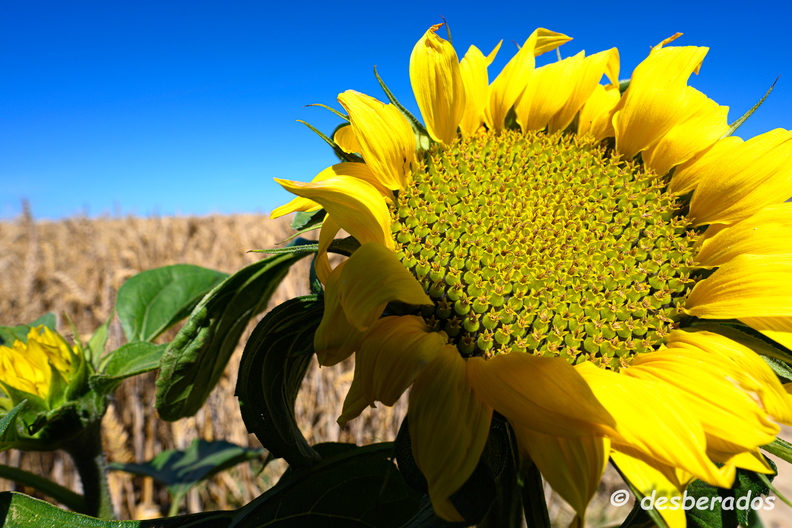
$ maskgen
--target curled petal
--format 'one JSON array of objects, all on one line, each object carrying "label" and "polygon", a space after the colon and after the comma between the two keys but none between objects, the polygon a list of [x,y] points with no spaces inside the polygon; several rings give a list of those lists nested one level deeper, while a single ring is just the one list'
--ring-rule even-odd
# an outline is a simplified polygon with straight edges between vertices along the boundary
[{"label": "curled petal", "polygon": [[318,243],[318,250],[314,264],[314,268],[316,272],[317,277],[323,285],[327,284],[328,278],[332,270],[330,266],[327,250],[342,227],[330,216],[327,216],[323,222]]},{"label": "curled petal", "polygon": [[781,129],[776,129],[742,143],[734,142],[728,150],[720,150],[716,159],[706,156],[696,162],[692,168],[701,172],[697,186],[690,203],[689,216],[696,226],[707,224],[733,224],[772,204],[782,203],[792,195],[792,165],[789,161],[792,156],[792,132]]},{"label": "curled petal", "polygon": [[585,436],[568,438],[545,435],[524,427],[513,426],[520,447],[529,455],[551,487],[571,505],[577,514],[576,524],[584,527],[586,508],[597,490],[610,454],[610,440],[604,437],[594,436]]},{"label": "curled petal", "polygon": [[361,147],[357,140],[354,130],[351,125],[340,127],[336,132],[333,139],[340,149],[347,153],[356,153],[361,151]]},{"label": "curled petal", "polygon": [[592,93],[580,111],[578,127],[578,135],[590,134],[598,140],[601,140],[607,137],[613,137],[615,134],[612,122],[612,116],[614,109],[620,101],[620,92],[618,86],[607,86],[597,85]]},{"label": "curled petal", "polygon": [[698,99],[688,90],[687,81],[692,72],[698,69],[709,48],[693,47],[655,48],[646,59],[636,67],[629,86],[616,108],[613,119],[616,136],[616,149],[626,157],[630,158],[653,145],[669,132],[674,126],[688,118]]},{"label": "curled petal", "polygon": [[328,277],[325,285],[323,317],[314,337],[314,347],[319,364],[325,366],[332,366],[351,356],[358,348],[364,334],[349,322],[339,301],[338,290],[341,273],[348,260],[338,265]]},{"label": "curled petal", "polygon": [[489,360],[475,357],[468,360],[468,380],[479,398],[505,416],[511,423],[553,436],[573,437],[591,435],[603,435],[613,432],[614,420],[597,400],[573,367],[563,359],[541,357],[518,352],[499,355]]},{"label": "curled petal", "polygon": [[408,121],[394,105],[384,103],[364,94],[350,90],[338,95],[338,99],[349,115],[350,121],[361,154],[366,163],[386,189],[397,190],[402,189],[411,173],[411,165],[414,159],[416,147],[415,135]]},{"label": "curled petal", "polygon": [[465,110],[465,89],[456,52],[451,44],[437,35],[436,31],[444,24],[439,24],[431,27],[418,42],[413,49],[410,60],[410,79],[419,108],[426,124],[427,132],[436,141],[448,146],[454,140],[458,126]]},{"label": "curled petal", "polygon": [[356,250],[346,262],[339,279],[339,299],[349,321],[361,331],[367,331],[381,315],[386,305],[393,300],[415,305],[432,304],[431,300],[426,294],[420,284],[401,263],[393,251],[378,243],[366,243]]},{"label": "curled petal", "polygon": [[490,86],[490,92],[489,103],[485,111],[485,118],[488,128],[500,131],[504,128],[505,117],[524,89],[533,72],[535,65],[535,57],[541,54],[555,49],[572,38],[540,27],[530,35],[518,52],[507,64]]},{"label": "curled petal", "polygon": [[487,68],[500,48],[500,42],[487,58],[477,47],[471,46],[461,61],[459,65],[466,96],[465,110],[459,126],[463,137],[467,137],[475,133],[483,122],[485,109],[489,99],[489,81]]},{"label": "curled petal", "polygon": [[271,212],[270,218],[273,219],[295,212],[311,212],[320,210],[322,206],[312,200],[306,198],[298,197],[285,204],[278,207]]},{"label": "curled petal", "polygon": [[316,182],[305,183],[279,179],[274,179],[288,191],[321,204],[335,222],[362,243],[376,242],[391,248],[393,243],[390,233],[390,214],[381,193],[371,184],[358,178],[344,175],[340,175]]},{"label": "curled petal", "polygon": [[436,514],[447,521],[463,521],[449,499],[470,476],[478,463],[489,433],[492,409],[478,399],[468,384],[465,373],[465,362],[454,345],[445,345],[417,377],[409,396],[409,426],[412,450],[416,464],[427,479],[431,501]]}]

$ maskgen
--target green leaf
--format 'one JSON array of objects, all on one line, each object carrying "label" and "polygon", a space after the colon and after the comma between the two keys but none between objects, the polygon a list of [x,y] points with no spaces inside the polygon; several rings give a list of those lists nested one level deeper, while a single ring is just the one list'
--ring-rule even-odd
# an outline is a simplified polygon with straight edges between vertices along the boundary
[{"label": "green leaf", "polygon": [[144,341],[127,343],[114,351],[109,355],[100,372],[90,377],[90,385],[94,390],[103,394],[109,394],[115,391],[122,381],[127,378],[157,369],[167,344],[156,344]]},{"label": "green leaf", "polygon": [[731,124],[729,130],[721,138],[730,136],[753,114],[764,102],[770,94],[774,88],[779,78],[776,78],[771,86],[760,100],[750,109],[738,119],[733,123]]},{"label": "green leaf", "polygon": [[363,161],[361,157],[355,154],[345,152],[336,144],[334,140],[330,138],[307,122],[300,120],[296,121],[305,125],[327,143],[333,150],[340,160],[348,162],[361,162]]},{"label": "green leaf", "polygon": [[84,348],[85,360],[97,371],[101,361],[104,361],[108,358],[103,356],[108,337],[109,326],[112,322],[115,315],[115,310],[113,309],[108,317],[102,325],[91,335]]},{"label": "green leaf", "polygon": [[11,347],[16,339],[27,344],[27,336],[31,328],[42,325],[53,331],[56,331],[56,317],[54,313],[48,313],[27,324],[22,324],[12,327],[4,326],[0,326],[0,345]]},{"label": "green leaf", "polygon": [[224,441],[209,442],[199,439],[194,439],[185,451],[171,450],[163,451],[150,461],[143,464],[132,464],[110,463],[109,469],[118,470],[149,477],[165,485],[172,497],[174,503],[178,504],[190,489],[199,483],[224,470],[246,461],[259,457],[265,452],[260,449],[249,449]]},{"label": "green leaf", "polygon": [[297,231],[307,230],[323,221],[327,213],[324,209],[322,209],[312,212],[297,212],[289,227]]},{"label": "green leaf", "polygon": [[240,528],[287,526],[296,528],[320,526],[324,528],[355,528],[359,527],[394,528],[400,527],[418,512],[421,496],[406,485],[390,459],[393,452],[393,443],[382,443],[345,450],[336,456],[326,459],[307,470],[295,471],[267,492],[238,511],[229,527]]},{"label": "green leaf", "polygon": [[0,497],[0,516],[3,528],[170,528],[227,528],[235,513],[231,511],[218,511],[160,519],[137,521],[125,521],[103,520],[63,510],[51,504],[17,492],[1,492]]},{"label": "green leaf", "polygon": [[319,455],[310,447],[297,425],[294,413],[294,404],[302,381],[312,358],[314,333],[322,318],[324,303],[315,296],[307,296],[290,300],[273,309],[256,327],[247,343],[241,360],[236,391],[243,419],[249,432],[254,433],[265,448],[275,456],[283,458],[294,468],[308,467],[320,460]]},{"label": "green leaf", "polygon": [[117,296],[116,307],[127,341],[151,341],[170,327],[187,316],[204,295],[229,275],[225,273],[188,264],[179,264],[145,271],[133,276],[122,285]]},{"label": "green leaf", "polygon": [[[685,500],[688,501],[692,499],[696,501],[696,506],[685,509],[689,528],[732,528],[740,524],[744,526],[748,524],[749,520],[748,515],[753,501],[762,500],[761,508],[765,506],[765,500],[760,497],[768,493],[769,489],[762,479],[763,475],[742,469],[737,469],[737,475],[731,489],[724,489],[715,487],[698,480],[693,482],[686,491]],[[706,507],[698,507],[698,501],[702,498],[707,498]],[[769,463],[775,468],[774,464],[768,459]]]},{"label": "green leaf", "polygon": [[761,447],[766,451],[774,455],[791,464],[792,464],[792,444],[780,438],[776,438],[772,443]]},{"label": "green leaf", "polygon": [[16,425],[17,418],[20,412],[27,404],[28,400],[24,399],[0,418],[0,452],[8,449],[14,447],[14,442],[18,436]]},{"label": "green leaf", "polygon": [[292,246],[277,248],[270,248],[251,250],[251,252],[275,255],[280,254],[303,253],[316,253],[319,248],[318,243],[309,243],[305,244],[302,244],[298,246]]},{"label": "green leaf", "polygon": [[269,257],[244,268],[221,283],[202,299],[176,337],[168,346],[162,358],[160,374],[157,381],[156,406],[161,418],[172,421],[195,414],[204,403],[225,369],[229,359],[250,319],[265,309],[272,294],[285,276],[292,265],[307,254],[283,254]]}]

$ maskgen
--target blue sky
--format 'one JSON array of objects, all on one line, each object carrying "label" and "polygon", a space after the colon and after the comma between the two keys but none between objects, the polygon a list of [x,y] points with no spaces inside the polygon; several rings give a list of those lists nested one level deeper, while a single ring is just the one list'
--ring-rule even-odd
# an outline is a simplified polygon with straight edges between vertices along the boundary
[{"label": "blue sky", "polygon": [[565,57],[584,49],[591,53],[617,46],[621,53],[623,78],[647,55],[650,46],[678,31],[686,33],[677,43],[711,47],[700,74],[690,82],[715,100],[731,107],[730,120],[736,119],[764,94],[777,75],[782,77],[770,98],[739,132],[745,138],[779,127],[792,128],[792,44],[787,37],[792,11],[784,2],[648,2],[637,8],[634,2],[278,2],[135,1],[14,2],[3,0],[0,9],[0,219],[19,215],[22,198],[30,201],[35,217],[55,219],[77,214],[197,214],[269,211],[290,197],[272,181],[273,176],[307,181],[336,160],[325,144],[295,120],[304,119],[329,134],[338,120],[324,109],[303,107],[310,103],[334,104],[337,93],[352,88],[384,99],[371,72],[374,65],[392,89],[411,110],[416,110],[408,79],[410,49],[428,26],[445,18],[450,22],[454,43],[461,56],[471,43],[488,52],[501,38],[506,42],[490,73],[497,73],[516,48],[536,27],[545,27],[575,37],[560,49]]}]

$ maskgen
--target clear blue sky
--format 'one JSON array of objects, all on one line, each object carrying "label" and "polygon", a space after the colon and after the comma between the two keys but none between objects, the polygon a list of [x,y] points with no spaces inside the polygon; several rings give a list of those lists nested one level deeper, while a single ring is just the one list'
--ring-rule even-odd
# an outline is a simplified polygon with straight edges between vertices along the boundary
[{"label": "clear blue sky", "polygon": [[323,109],[302,107],[310,103],[334,104],[337,93],[352,88],[384,99],[371,72],[374,64],[403,103],[416,110],[408,79],[408,62],[412,47],[428,26],[447,17],[460,56],[472,43],[487,51],[501,38],[506,41],[492,71],[496,73],[515,49],[511,40],[521,42],[539,25],[575,37],[561,49],[565,57],[583,49],[590,53],[617,46],[621,53],[623,78],[647,55],[650,46],[678,31],[686,33],[678,43],[711,47],[700,75],[690,82],[715,100],[731,107],[730,119],[736,119],[762,95],[777,76],[782,76],[770,99],[739,132],[746,138],[777,127],[792,128],[792,43],[789,38],[792,10],[785,1],[739,2],[371,2],[93,1],[53,2],[1,0],[0,5],[0,218],[16,217],[25,197],[37,218],[58,218],[78,214],[197,214],[269,211],[290,197],[271,181],[274,176],[307,181],[335,160],[331,151],[296,119],[306,120],[329,134],[338,119]]}]

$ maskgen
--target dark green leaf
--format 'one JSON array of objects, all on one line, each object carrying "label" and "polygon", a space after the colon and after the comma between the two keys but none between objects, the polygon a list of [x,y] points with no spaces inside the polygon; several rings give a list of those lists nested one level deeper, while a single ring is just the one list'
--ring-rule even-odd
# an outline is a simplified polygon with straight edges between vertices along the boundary
[{"label": "dark green leaf", "polygon": [[149,476],[166,486],[176,503],[195,485],[219,472],[251,459],[258,458],[263,454],[263,450],[246,448],[224,441],[209,442],[196,438],[185,451],[169,450],[162,452],[149,462],[142,464],[131,464],[111,463],[108,467],[112,470],[119,470],[143,476]]},{"label": "dark green leaf", "polygon": [[20,411],[27,405],[28,400],[24,399],[0,418],[0,451],[2,451],[13,447],[18,435],[17,430],[16,421]]},{"label": "dark green leaf", "polygon": [[323,221],[326,215],[326,211],[322,209],[312,212],[297,212],[289,227],[297,231],[305,230]]},{"label": "dark green leaf", "polygon": [[116,307],[127,341],[151,341],[174,324],[186,317],[204,295],[219,283],[228,277],[228,274],[194,265],[180,264],[145,271],[133,276],[122,285],[117,296]]},{"label": "dark green leaf", "polygon": [[4,326],[0,326],[0,345],[11,347],[16,339],[27,344],[27,336],[31,328],[42,325],[53,331],[56,331],[56,317],[54,313],[48,313],[27,324],[22,324],[12,327]]},{"label": "dark green leaf", "polygon": [[294,404],[304,376],[313,355],[313,345],[314,333],[322,318],[323,304],[315,295],[290,300],[273,309],[257,326],[246,345],[240,365],[236,393],[245,425],[274,456],[283,458],[294,468],[307,467],[318,461],[320,457],[308,444],[297,425],[294,413]]},{"label": "dark green leaf", "polygon": [[[694,481],[687,489],[684,500],[692,505],[694,499],[697,504],[699,499],[706,498],[708,507],[697,507],[685,508],[689,528],[734,528],[737,524],[748,525],[748,514],[754,502],[761,508],[766,507],[765,499],[760,496],[767,494],[769,490],[760,476],[753,472],[738,468],[736,478],[731,489],[723,489],[715,487],[698,480]],[[769,464],[775,465],[768,459]]]},{"label": "dark green leaf", "polygon": [[289,477],[246,506],[239,510],[229,528],[257,528],[271,526],[281,528],[310,528],[320,526],[324,528],[356,528],[360,527],[389,528],[400,527],[417,513],[420,503],[420,495],[409,488],[404,482],[390,459],[393,453],[393,444],[385,443],[351,449],[331,458],[326,459],[306,470],[295,472]]},{"label": "dark green leaf", "polygon": [[17,492],[1,492],[0,497],[0,525],[4,528],[161,528],[226,528],[232,519],[234,512],[230,511],[220,511],[160,519],[137,521],[125,521],[103,520],[63,510],[53,505]]},{"label": "dark green leaf", "polygon": [[292,265],[307,254],[283,254],[269,257],[244,268],[221,283],[202,299],[176,337],[168,346],[162,358],[160,374],[157,383],[156,406],[161,418],[172,421],[195,414],[205,401],[221,376],[229,359],[250,319],[265,309],[272,294],[285,276]]},{"label": "dark green leaf", "polygon": [[161,358],[166,348],[166,344],[155,344],[144,340],[125,344],[111,353],[103,366],[102,371],[90,377],[90,384],[93,389],[104,394],[108,394],[114,391],[124,379],[157,369]]}]

